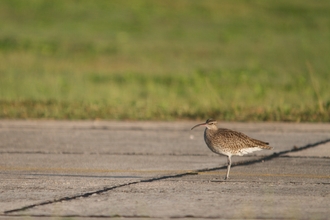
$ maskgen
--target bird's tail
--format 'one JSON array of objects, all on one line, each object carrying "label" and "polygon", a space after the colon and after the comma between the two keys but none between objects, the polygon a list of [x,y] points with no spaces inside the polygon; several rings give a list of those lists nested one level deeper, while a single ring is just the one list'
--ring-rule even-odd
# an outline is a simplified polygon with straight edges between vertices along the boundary
[{"label": "bird's tail", "polygon": [[271,150],[274,148],[268,145],[270,144],[267,142],[262,141],[255,139],[253,139],[254,143],[258,145],[258,147],[263,148],[261,149],[266,149]]}]

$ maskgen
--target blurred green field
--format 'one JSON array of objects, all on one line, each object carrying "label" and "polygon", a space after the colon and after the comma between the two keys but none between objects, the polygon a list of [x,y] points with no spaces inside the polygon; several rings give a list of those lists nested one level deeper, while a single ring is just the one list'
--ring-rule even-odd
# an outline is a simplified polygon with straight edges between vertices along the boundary
[{"label": "blurred green field", "polygon": [[128,1],[50,0],[0,0],[0,119],[28,118],[47,119],[100,119],[123,120],[175,120],[215,118],[219,120],[236,121],[307,121],[330,122],[330,0],[311,1],[307,0],[252,1],[184,0],[132,0]]}]

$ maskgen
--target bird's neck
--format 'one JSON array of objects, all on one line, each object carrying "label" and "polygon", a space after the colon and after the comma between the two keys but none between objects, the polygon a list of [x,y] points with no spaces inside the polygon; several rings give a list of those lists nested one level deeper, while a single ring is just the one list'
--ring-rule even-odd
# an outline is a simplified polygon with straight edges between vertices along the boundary
[{"label": "bird's neck", "polygon": [[213,136],[213,134],[215,134],[218,129],[216,128],[218,127],[213,127],[209,128],[206,128],[204,132],[206,136]]}]

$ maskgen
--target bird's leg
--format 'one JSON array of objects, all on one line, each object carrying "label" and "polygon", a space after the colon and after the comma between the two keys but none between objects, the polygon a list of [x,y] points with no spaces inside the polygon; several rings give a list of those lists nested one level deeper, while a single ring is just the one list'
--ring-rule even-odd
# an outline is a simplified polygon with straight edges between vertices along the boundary
[{"label": "bird's leg", "polygon": [[227,173],[225,179],[226,180],[230,179],[229,178],[229,174],[231,166],[231,157],[229,156],[227,156],[228,165],[227,166]]}]

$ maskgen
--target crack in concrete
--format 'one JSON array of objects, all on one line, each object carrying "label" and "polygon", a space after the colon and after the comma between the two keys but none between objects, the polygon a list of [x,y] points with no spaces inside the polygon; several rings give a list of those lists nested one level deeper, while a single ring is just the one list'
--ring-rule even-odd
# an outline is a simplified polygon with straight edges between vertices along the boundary
[{"label": "crack in concrete", "polygon": [[[154,153],[146,153],[140,152],[142,153],[137,152],[127,153],[104,152],[77,152],[57,151],[59,152],[53,151],[55,152],[47,151],[0,151],[0,154],[39,154],[43,155],[44,154],[49,155],[47,154],[53,155],[51,154],[58,155],[64,154],[71,155],[69,154],[76,155],[113,155],[118,156],[116,155],[133,156],[209,156],[208,154],[194,154],[174,153],[158,153],[160,154]],[[214,156],[212,155],[214,154],[210,155],[210,156]],[[213,155],[215,156],[217,156],[217,155]]]},{"label": "crack in concrete", "polygon": [[[80,194],[70,197],[65,197],[58,199],[41,202],[15,209],[9,210],[3,212],[4,216],[15,216],[13,215],[7,215],[11,213],[24,211],[32,208],[60,202],[65,201],[69,201],[74,200],[80,198],[86,198],[96,194],[100,194],[119,188],[146,182],[151,182],[168,179],[174,178],[178,178],[190,175],[198,175],[199,172],[206,172],[218,170],[227,168],[227,166],[220,166],[222,167],[207,168],[203,169],[195,170],[188,172],[177,174],[168,175],[137,181],[135,181],[111,187],[107,187],[103,189]],[[300,147],[295,148],[288,150],[283,151],[267,156],[257,159],[239,162],[233,163],[231,167],[238,166],[242,166],[251,165],[257,163],[271,160],[279,157],[287,153],[292,152],[300,151],[318,146],[319,145],[324,144],[330,142],[330,138]],[[31,215],[21,215],[24,216],[33,216]],[[56,217],[61,217],[60,215]],[[17,216],[19,215],[14,215]]]},{"label": "crack in concrete", "polygon": [[24,211],[28,209],[30,209],[34,207],[46,205],[60,202],[65,201],[69,201],[80,198],[84,198],[97,194],[101,194],[108,191],[119,188],[140,183],[147,182],[152,182],[165,179],[172,178],[176,178],[185,176],[190,175],[196,175],[199,173],[197,172],[186,172],[188,173],[183,173],[179,174],[164,176],[137,181],[126,183],[111,187],[107,187],[103,189],[86,193],[77,195],[70,197],[64,197],[59,199],[51,200],[26,206],[16,209],[5,211],[4,214],[7,214],[15,212]]},{"label": "crack in concrete", "polygon": [[[73,218],[77,217],[84,218],[147,218],[151,219],[158,218],[156,219],[163,218],[158,216],[138,215],[121,215],[117,214],[111,215],[48,215],[44,214],[38,215],[35,214],[31,215],[27,215],[21,214],[23,215],[17,214],[12,214],[11,217],[37,217],[56,218]],[[184,219],[189,218],[193,218],[202,219],[200,218],[207,219],[216,219],[223,218],[223,216],[201,216],[187,215],[184,215],[180,216],[170,216],[165,218],[174,219],[179,219],[183,218]],[[9,216],[0,214],[0,216],[7,217]]]},{"label": "crack in concrete", "polygon": [[315,158],[329,159],[330,157],[330,156],[295,156],[283,155],[280,157],[287,158],[312,158],[317,159]]}]

